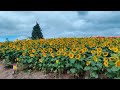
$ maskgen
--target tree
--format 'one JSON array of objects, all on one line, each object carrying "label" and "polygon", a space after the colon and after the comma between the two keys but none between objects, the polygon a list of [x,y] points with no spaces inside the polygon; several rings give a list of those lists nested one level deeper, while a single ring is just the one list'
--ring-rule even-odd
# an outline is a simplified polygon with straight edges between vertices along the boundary
[{"label": "tree", "polygon": [[38,23],[36,21],[36,24],[33,28],[32,35],[31,39],[32,37],[32,40],[39,39],[43,39],[43,35],[41,31],[42,31]]}]

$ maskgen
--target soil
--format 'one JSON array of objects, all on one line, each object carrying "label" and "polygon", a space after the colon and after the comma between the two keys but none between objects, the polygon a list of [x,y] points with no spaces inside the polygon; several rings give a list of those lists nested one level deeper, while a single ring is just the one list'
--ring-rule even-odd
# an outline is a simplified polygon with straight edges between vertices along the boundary
[{"label": "soil", "polygon": [[22,71],[15,72],[17,73],[15,75],[13,69],[6,69],[4,68],[5,66],[6,65],[0,62],[0,79],[72,79],[72,76],[68,74],[61,74],[61,76],[60,77],[56,77],[56,76],[54,73],[50,73],[45,75],[43,72],[39,71],[34,71],[30,72],[26,71],[28,72]]}]

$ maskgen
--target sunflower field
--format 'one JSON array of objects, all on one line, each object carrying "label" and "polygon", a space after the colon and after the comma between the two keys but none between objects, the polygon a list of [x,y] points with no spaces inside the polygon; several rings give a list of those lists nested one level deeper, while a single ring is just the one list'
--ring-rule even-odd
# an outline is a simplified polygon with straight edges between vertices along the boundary
[{"label": "sunflower field", "polygon": [[0,43],[0,57],[3,61],[4,58],[6,62],[6,64],[10,65],[14,63],[16,63],[19,65],[26,65],[30,66],[28,68],[30,69],[43,71],[47,72],[62,73],[67,73],[76,75],[85,74],[85,72],[89,72],[90,73],[84,77],[87,78],[99,78],[100,73],[101,74],[104,74],[109,80],[109,78],[112,79],[120,78],[120,38],[113,38],[103,37],[99,38],[93,37],[88,37],[90,38],[84,37],[86,38],[58,38],[54,39],[54,38],[49,39],[29,40],[18,40],[11,42],[4,42]]}]

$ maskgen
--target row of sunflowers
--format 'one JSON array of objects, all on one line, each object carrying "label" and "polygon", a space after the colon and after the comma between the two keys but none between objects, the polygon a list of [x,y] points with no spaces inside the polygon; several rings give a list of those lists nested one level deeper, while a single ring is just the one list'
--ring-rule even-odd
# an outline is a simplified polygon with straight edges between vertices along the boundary
[{"label": "row of sunflowers", "polygon": [[94,37],[88,37],[90,38],[84,37],[86,38],[59,38],[53,39],[55,38],[49,39],[29,40],[17,40],[13,42],[6,42],[0,43],[0,58],[5,59],[5,60],[8,65],[15,63],[16,63],[19,65],[28,65],[29,67],[29,69],[41,70],[42,71],[60,73],[67,73],[81,75],[79,74],[84,73],[88,71],[90,72],[90,74],[85,76],[85,78],[99,78],[99,74],[103,74],[109,78],[120,78],[120,40],[119,38],[115,38],[99,37],[98,38]]}]

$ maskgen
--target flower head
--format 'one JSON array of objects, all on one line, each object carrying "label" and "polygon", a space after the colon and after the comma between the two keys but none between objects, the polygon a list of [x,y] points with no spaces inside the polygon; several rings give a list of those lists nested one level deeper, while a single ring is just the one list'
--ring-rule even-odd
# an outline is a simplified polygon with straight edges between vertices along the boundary
[{"label": "flower head", "polygon": [[115,63],[116,68],[117,67],[120,67],[120,60],[117,60]]}]

